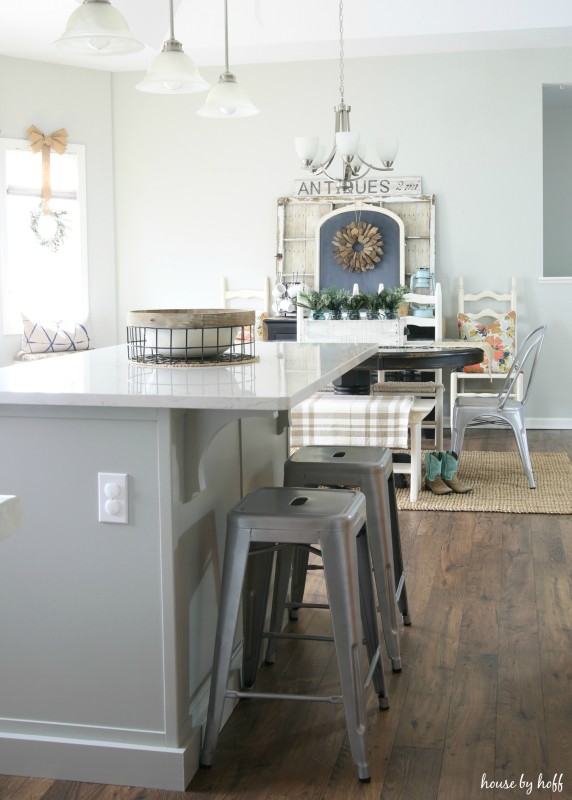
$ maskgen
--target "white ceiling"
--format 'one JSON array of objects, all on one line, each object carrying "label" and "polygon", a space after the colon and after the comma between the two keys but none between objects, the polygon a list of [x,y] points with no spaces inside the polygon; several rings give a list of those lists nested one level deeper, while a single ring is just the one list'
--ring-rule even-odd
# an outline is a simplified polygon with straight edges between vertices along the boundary
[{"label": "white ceiling", "polygon": [[[344,0],[345,57],[535,47],[572,46],[572,2],[568,0]],[[118,57],[70,55],[51,44],[62,32],[68,17],[80,0],[1,0],[0,5],[0,54],[31,59],[117,71],[145,69],[154,52],[159,49],[168,32],[169,0],[112,0],[112,4],[123,13],[135,35],[147,43],[145,50],[135,55]],[[229,16],[230,65],[338,58],[338,0],[228,0]],[[175,0],[175,35],[199,66],[223,65],[224,58],[223,0]]]}]

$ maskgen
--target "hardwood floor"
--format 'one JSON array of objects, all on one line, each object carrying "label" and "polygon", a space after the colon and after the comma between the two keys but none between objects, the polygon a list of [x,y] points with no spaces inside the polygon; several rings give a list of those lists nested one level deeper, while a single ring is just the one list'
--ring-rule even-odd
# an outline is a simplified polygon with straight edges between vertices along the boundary
[{"label": "hardwood floor", "polygon": [[[360,785],[348,750],[342,708],[327,704],[242,701],[223,730],[213,768],[198,772],[186,793],[4,776],[0,778],[0,800],[229,800],[322,800],[492,800],[572,798],[572,516],[400,512],[401,533],[413,625],[402,630],[403,672],[394,675],[385,662],[391,708],[381,712],[370,692],[368,710],[372,781]],[[332,644],[282,641],[274,667],[262,667],[257,688],[337,693],[337,673]],[[572,452],[572,431],[530,431],[530,450]],[[494,450],[515,449],[513,438],[503,431],[469,431],[466,448]],[[326,611],[302,611],[295,629],[321,633],[329,629]],[[318,599],[323,591],[321,577],[313,577],[308,586]]]}]

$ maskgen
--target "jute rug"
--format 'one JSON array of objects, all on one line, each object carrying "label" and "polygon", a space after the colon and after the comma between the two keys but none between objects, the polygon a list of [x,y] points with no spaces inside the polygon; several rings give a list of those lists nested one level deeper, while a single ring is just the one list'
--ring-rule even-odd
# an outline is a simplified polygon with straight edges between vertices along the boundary
[{"label": "jute rug", "polygon": [[514,452],[465,451],[461,455],[458,477],[465,483],[474,485],[473,492],[466,494],[453,493],[441,497],[422,487],[415,504],[409,501],[409,489],[396,489],[398,509],[446,511],[481,511],[535,514],[572,514],[572,464],[566,453],[535,452],[530,454],[537,487],[534,491],[530,489],[518,454]]}]

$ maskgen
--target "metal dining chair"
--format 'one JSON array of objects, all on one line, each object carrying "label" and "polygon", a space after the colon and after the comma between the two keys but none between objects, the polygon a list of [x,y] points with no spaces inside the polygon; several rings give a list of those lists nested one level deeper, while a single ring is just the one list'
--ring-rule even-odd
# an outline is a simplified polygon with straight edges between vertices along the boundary
[{"label": "metal dining chair", "polygon": [[[496,396],[458,396],[453,407],[451,439],[451,450],[460,456],[466,427],[470,424],[477,424],[498,421],[510,425],[514,433],[520,457],[531,489],[536,488],[529,452],[527,439],[524,408],[529,396],[535,368],[547,329],[545,325],[537,328],[530,333],[521,344],[501,389]],[[525,375],[526,387],[522,400],[511,399],[517,382],[521,374]]]}]

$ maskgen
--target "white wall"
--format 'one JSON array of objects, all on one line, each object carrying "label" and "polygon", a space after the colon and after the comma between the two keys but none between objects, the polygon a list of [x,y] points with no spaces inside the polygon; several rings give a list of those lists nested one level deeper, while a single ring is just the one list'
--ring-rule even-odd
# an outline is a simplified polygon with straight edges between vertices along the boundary
[{"label": "white wall", "polygon": [[[437,196],[437,275],[442,284],[448,335],[456,336],[455,315],[456,283],[462,274],[469,289],[491,288],[508,289],[510,276],[518,276],[521,332],[546,321],[551,325],[528,415],[541,426],[572,425],[572,362],[566,350],[567,369],[563,364],[563,344],[572,339],[570,312],[572,285],[541,285],[543,245],[542,158],[542,83],[572,82],[572,49],[561,49],[397,57],[347,61],[345,73],[346,101],[352,105],[352,127],[372,137],[375,131],[397,134],[402,142],[395,175],[422,175],[424,191]],[[335,61],[240,67],[235,71],[263,113],[245,120],[206,120],[194,114],[204,96],[172,97],[145,95],[134,90],[136,74],[113,75],[114,152],[116,181],[119,336],[128,310],[143,307],[183,307],[218,305],[220,276],[226,275],[238,285],[258,284],[263,275],[274,275],[276,197],[291,194],[292,180],[300,176],[292,141],[294,135],[316,132],[326,139],[332,136],[334,104],[338,102],[338,65]],[[208,79],[216,80],[216,71],[202,70]]]},{"label": "white wall", "polygon": [[[116,343],[116,291],[114,233],[113,169],[111,111],[111,78],[110,73],[4,57],[0,57],[0,135],[4,137],[26,138],[28,128],[32,123],[47,134],[64,126],[68,132],[69,141],[86,145],[90,319],[90,333],[96,346],[104,346]],[[21,336],[0,336],[0,366],[9,364],[20,346]]]}]

